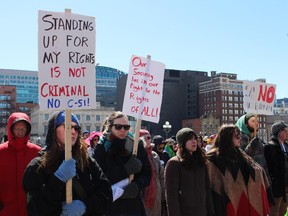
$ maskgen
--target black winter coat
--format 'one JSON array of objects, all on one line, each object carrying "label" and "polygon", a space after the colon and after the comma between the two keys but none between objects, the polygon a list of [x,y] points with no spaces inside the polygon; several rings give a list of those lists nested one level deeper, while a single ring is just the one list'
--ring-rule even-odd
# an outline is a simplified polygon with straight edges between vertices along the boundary
[{"label": "black winter coat", "polygon": [[[267,164],[269,173],[271,180],[272,185],[272,189],[274,197],[282,197],[285,199],[286,195],[285,188],[285,156],[282,150],[279,142],[277,138],[272,138],[270,142],[264,146],[264,154]],[[286,147],[287,149],[287,143],[285,143]]]},{"label": "black winter coat", "polygon": [[[147,153],[141,141],[138,147],[137,157],[142,163],[142,170],[138,173],[134,175],[133,181],[137,184],[139,191],[138,196],[133,199],[124,199],[120,198],[113,202],[111,208],[108,209],[107,215],[136,214],[142,215],[146,215],[144,206],[142,198],[140,192],[150,184],[151,174],[151,168]],[[114,143],[106,150],[104,146],[106,142],[111,142],[105,139],[95,147],[93,158],[94,157],[100,166],[112,185],[126,178],[129,178],[124,165],[128,160],[131,156],[131,152],[127,154],[123,155],[118,152],[114,149],[118,144],[121,145],[120,143]],[[133,145],[133,141],[129,136],[125,141],[128,146]],[[119,141],[117,142],[122,142],[125,140]]]},{"label": "black winter coat", "polygon": [[[66,199],[66,184],[53,175],[48,175],[44,168],[39,168],[41,157],[37,157],[30,162],[24,174],[23,182],[23,186],[27,196],[27,207],[29,216],[60,216],[62,209],[62,204]],[[74,184],[72,187],[73,193],[73,200],[79,200],[83,201],[86,207],[86,211],[85,216],[99,216],[103,214],[106,209],[112,202],[112,191],[110,183],[99,166],[94,159],[89,159],[89,166],[82,172],[77,170],[76,178],[83,188],[87,195],[83,198],[79,193],[76,192]]]}]

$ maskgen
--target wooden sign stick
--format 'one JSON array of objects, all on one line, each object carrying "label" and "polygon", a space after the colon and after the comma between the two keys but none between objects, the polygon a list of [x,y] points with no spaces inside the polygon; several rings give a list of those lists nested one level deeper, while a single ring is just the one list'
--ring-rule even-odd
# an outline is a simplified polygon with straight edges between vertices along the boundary
[{"label": "wooden sign stick", "polygon": [[[133,150],[132,154],[138,155],[137,154],[138,150],[139,136],[140,131],[141,127],[141,123],[142,121],[141,119],[137,119],[135,130],[134,137],[134,141]],[[133,174],[129,176],[129,182],[131,182],[133,180],[134,176],[134,174]],[[148,62],[149,61],[151,60],[151,56],[149,55],[147,55]]]},{"label": "wooden sign stick", "polygon": [[[72,154],[71,137],[71,110],[65,110],[65,160],[68,160],[72,158]],[[71,179],[67,181],[66,186],[66,203],[68,204],[72,202],[72,179]]]}]

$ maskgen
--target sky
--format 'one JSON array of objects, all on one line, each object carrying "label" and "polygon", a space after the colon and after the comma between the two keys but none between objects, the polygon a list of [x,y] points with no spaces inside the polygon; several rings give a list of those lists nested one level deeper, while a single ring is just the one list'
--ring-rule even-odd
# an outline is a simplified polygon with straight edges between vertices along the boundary
[{"label": "sky", "polygon": [[96,63],[128,72],[131,55],[144,56],[150,55],[152,60],[165,64],[167,69],[188,70],[212,71],[237,74],[238,79],[253,81],[260,78],[265,78],[267,83],[276,84],[276,98],[288,97],[287,73],[288,69],[288,0],[282,0],[244,0],[240,1],[226,0],[181,0],[177,1],[157,0],[136,1],[130,0],[33,0],[26,1],[20,0],[11,0],[1,4],[0,23],[1,28],[0,39],[0,69],[38,70],[38,11],[63,12],[67,9],[71,9],[72,13],[95,17],[96,21]]}]

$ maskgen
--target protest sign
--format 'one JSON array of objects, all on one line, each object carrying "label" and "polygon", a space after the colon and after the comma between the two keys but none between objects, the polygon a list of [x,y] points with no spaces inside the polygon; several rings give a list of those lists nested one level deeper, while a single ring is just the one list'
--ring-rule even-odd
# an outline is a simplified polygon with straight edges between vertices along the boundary
[{"label": "protest sign", "polygon": [[96,107],[95,55],[95,18],[71,13],[65,13],[42,11],[38,11],[38,54],[39,98],[40,110],[55,109],[92,109]]},{"label": "protest sign", "polygon": [[130,62],[129,71],[125,92],[124,100],[123,105],[123,112],[128,115],[132,116],[136,118],[148,121],[157,123],[159,122],[163,91],[163,82],[165,67],[165,65],[159,62],[153,61],[148,58],[141,57],[132,55]]},{"label": "protest sign", "polygon": [[[70,13],[72,11],[66,8],[65,13],[42,11],[38,11],[38,66],[39,98],[40,110],[65,110],[65,160],[72,159],[71,132],[71,109],[91,109],[96,108],[95,54],[95,18]],[[71,203],[73,199],[72,196],[72,178],[66,182],[66,203]]]},{"label": "protest sign", "polygon": [[275,97],[276,89],[276,85],[262,82],[254,81],[256,82],[248,81],[243,81],[243,96],[244,94],[243,101],[243,107],[245,112],[250,113],[260,114],[273,115],[273,110]]}]

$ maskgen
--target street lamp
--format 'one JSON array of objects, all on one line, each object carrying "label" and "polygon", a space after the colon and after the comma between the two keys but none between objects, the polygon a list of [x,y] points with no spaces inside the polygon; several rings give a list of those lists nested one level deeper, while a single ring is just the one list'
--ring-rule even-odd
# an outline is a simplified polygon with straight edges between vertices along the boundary
[{"label": "street lamp", "polygon": [[166,135],[166,140],[168,137],[168,135],[171,130],[172,126],[173,125],[170,125],[169,121],[166,121],[164,125],[163,126],[163,131],[164,131]]}]

